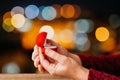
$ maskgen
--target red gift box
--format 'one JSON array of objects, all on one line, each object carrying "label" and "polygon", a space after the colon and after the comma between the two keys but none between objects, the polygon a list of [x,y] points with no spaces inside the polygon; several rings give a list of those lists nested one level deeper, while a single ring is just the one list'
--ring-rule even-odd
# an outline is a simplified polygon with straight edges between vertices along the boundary
[{"label": "red gift box", "polygon": [[[37,37],[36,40],[36,44],[40,47],[41,47],[43,55],[45,53],[45,49],[48,48],[52,49],[52,50],[56,51],[57,47],[56,49],[56,46],[46,46],[47,33],[48,32],[40,32]],[[45,54],[44,56],[46,57]]]}]

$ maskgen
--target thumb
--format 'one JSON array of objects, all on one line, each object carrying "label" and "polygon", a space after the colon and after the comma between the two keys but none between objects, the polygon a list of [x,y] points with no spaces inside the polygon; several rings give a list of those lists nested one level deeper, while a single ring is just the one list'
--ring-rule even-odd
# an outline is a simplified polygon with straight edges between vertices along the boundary
[{"label": "thumb", "polygon": [[63,55],[56,52],[55,51],[48,48],[46,49],[45,50],[45,54],[49,57],[56,61],[61,62],[67,58],[67,57]]}]

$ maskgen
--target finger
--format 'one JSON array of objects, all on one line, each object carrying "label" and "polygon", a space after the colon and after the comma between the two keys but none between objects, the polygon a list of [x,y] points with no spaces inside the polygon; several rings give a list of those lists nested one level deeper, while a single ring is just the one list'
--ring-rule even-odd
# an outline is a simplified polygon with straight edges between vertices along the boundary
[{"label": "finger", "polygon": [[41,64],[44,68],[46,70],[49,72],[49,69],[50,65],[49,61],[44,58],[43,54],[39,54],[40,62]]},{"label": "finger", "polygon": [[38,70],[42,73],[46,72],[45,71],[44,68],[40,65],[38,65]]},{"label": "finger", "polygon": [[62,46],[55,42],[49,39],[47,39],[47,43],[51,44],[52,45],[59,47],[58,48],[58,49],[62,50],[60,49],[64,49]]},{"label": "finger", "polygon": [[34,65],[37,69],[38,65],[40,65],[40,63],[39,56],[37,56],[34,61]]},{"label": "finger", "polygon": [[48,48],[46,49],[45,50],[45,54],[49,57],[55,60],[55,61],[62,62],[67,58],[67,57],[56,52]]},{"label": "finger", "polygon": [[51,46],[51,45],[56,46],[60,45],[59,44],[49,39],[47,39],[46,42],[47,44]]},{"label": "finger", "polygon": [[38,47],[39,46],[35,45],[34,50],[32,54],[32,60],[34,61],[35,58],[39,55],[38,52]]},{"label": "finger", "polygon": [[62,46],[55,42],[49,39],[47,39],[47,44],[48,42],[50,46],[50,44],[57,47],[56,51],[59,52],[59,53],[67,56],[68,55],[68,51]]}]

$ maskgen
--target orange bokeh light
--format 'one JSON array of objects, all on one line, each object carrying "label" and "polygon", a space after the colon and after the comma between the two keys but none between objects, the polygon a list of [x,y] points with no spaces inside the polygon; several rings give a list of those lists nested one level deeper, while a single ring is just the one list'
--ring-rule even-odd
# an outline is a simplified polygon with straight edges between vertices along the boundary
[{"label": "orange bokeh light", "polygon": [[32,28],[29,32],[26,32],[22,34],[22,38],[21,43],[22,41],[22,46],[26,49],[33,49],[34,46],[36,42],[36,36],[38,35],[40,27],[39,24],[40,23],[34,22]]},{"label": "orange bokeh light", "polygon": [[62,6],[61,9],[61,16],[63,16],[65,18],[72,18],[73,17],[75,13],[75,9],[74,9],[73,5],[69,4],[66,4]]},{"label": "orange bokeh light", "polygon": [[114,38],[110,38],[104,42],[101,43],[101,49],[104,51],[108,52],[113,51],[116,47],[116,42]]},{"label": "orange bokeh light", "polygon": [[8,18],[9,18],[13,17],[11,16],[11,12],[10,11],[6,12],[3,16],[3,21]]},{"label": "orange bokeh light", "polygon": [[107,28],[103,27],[100,27],[96,29],[95,35],[97,40],[100,41],[106,41],[109,37],[110,34]]}]

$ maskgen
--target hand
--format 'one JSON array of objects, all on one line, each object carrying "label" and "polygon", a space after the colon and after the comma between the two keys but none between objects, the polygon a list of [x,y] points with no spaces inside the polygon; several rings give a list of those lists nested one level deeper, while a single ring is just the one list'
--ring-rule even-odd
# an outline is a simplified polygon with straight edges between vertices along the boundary
[{"label": "hand", "polygon": [[63,55],[68,56],[74,59],[79,63],[82,64],[82,63],[79,57],[76,55],[69,52],[62,46],[51,40],[47,39],[46,43],[47,41],[47,44],[45,45],[50,46],[56,46],[57,47],[57,51],[55,51]]},{"label": "hand", "polygon": [[[57,51],[55,51],[63,55],[68,56],[72,58],[77,61],[77,62],[81,64],[81,62],[80,58],[76,55],[68,52],[65,48],[51,40],[47,39],[46,44],[48,46],[56,46],[57,47]],[[32,54],[32,59],[34,62],[34,66],[40,70],[38,71],[44,72],[44,70],[40,63],[39,58],[39,53],[41,53],[39,50],[39,48],[36,44],[34,47],[34,50]]]},{"label": "hand", "polygon": [[[43,66],[45,70],[49,72],[50,74],[55,75],[63,76],[72,78],[76,80],[87,80],[88,78],[88,76],[89,70],[88,70],[80,65],[79,63],[70,57],[68,57],[64,55],[58,53],[50,49],[45,49],[45,53],[48,57],[52,58],[55,62],[50,63],[52,62],[50,62],[45,58],[44,57],[42,53],[41,53],[39,53],[40,61],[41,65]],[[41,52],[41,48],[39,48],[39,51]]]}]

